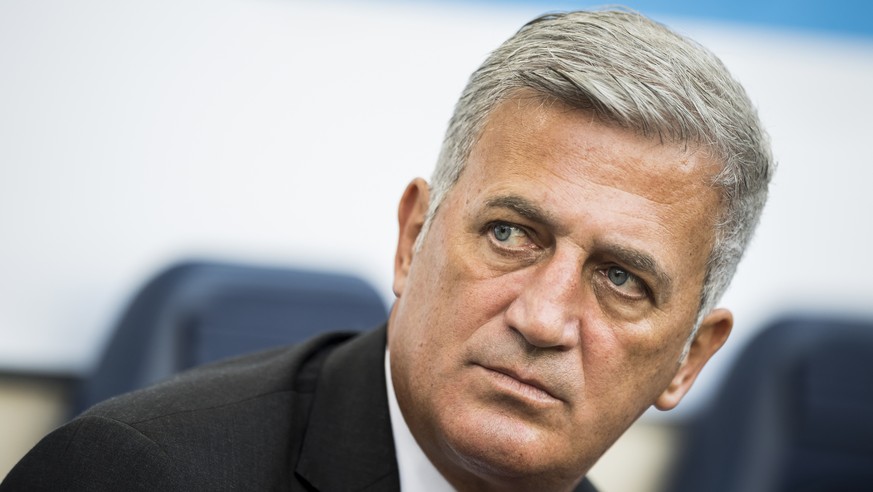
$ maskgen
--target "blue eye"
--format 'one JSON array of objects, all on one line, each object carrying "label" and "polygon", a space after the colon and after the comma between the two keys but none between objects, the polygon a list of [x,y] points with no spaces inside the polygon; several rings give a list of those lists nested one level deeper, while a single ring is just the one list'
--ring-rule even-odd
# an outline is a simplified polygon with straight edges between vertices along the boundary
[{"label": "blue eye", "polygon": [[502,242],[507,241],[512,235],[513,227],[505,224],[495,224],[492,229],[495,239]]},{"label": "blue eye", "polygon": [[607,276],[614,285],[620,286],[626,283],[630,279],[630,274],[620,268],[616,267],[610,267],[607,272]]}]

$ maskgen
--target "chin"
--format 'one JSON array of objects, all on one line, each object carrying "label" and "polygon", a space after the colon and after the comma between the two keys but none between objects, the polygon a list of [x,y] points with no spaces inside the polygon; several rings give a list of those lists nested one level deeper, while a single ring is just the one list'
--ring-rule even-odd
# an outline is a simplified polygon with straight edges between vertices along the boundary
[{"label": "chin", "polygon": [[486,415],[466,415],[456,414],[446,428],[451,430],[444,435],[451,455],[455,457],[454,461],[464,469],[489,482],[517,482],[521,480],[532,480],[536,483],[557,480],[563,481],[574,480],[584,475],[587,468],[571,450],[561,447],[567,445],[567,436],[555,436],[531,423],[500,413],[484,414]]}]

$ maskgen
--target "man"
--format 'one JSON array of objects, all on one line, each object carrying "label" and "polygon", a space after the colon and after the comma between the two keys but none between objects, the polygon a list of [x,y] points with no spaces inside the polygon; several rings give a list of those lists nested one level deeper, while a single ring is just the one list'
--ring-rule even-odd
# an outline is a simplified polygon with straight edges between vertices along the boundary
[{"label": "man", "polygon": [[759,217],[773,168],[766,139],[748,98],[713,54],[633,12],[601,11],[544,16],[530,23],[492,54],[473,75],[455,110],[431,186],[416,178],[401,197],[394,283],[397,298],[386,328],[358,336],[328,335],[291,349],[279,349],[201,368],[152,388],[103,403],[44,439],[11,473],[1,488],[111,490],[478,490],[592,490],[584,475],[609,446],[651,405],[666,410],[678,405],[704,364],[725,341],[733,325],[730,312],[713,307],[728,284]]}]

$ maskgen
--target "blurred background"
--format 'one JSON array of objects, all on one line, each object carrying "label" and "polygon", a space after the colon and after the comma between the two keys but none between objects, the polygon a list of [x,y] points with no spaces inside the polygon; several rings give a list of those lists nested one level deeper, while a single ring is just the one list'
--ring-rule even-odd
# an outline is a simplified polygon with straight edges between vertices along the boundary
[{"label": "blurred background", "polygon": [[[397,201],[408,180],[431,172],[448,118],[466,79],[490,51],[538,13],[597,5],[561,1],[377,2],[262,0],[79,0],[1,0],[0,15],[0,373],[0,478],[41,435],[65,418],[66,384],[93,369],[123,308],[139,286],[160,269],[180,259],[197,258],[348,272],[368,280],[390,306]],[[599,465],[603,491],[653,490],[652,486],[624,483],[619,464],[631,456],[643,476],[656,476],[670,455],[671,431],[703,406],[746,341],[769,321],[783,314],[801,312],[873,317],[873,210],[871,141],[873,126],[873,5],[862,1],[788,2],[778,0],[713,2],[654,0],[627,4],[711,48],[746,87],[770,133],[779,167],[760,229],[722,304],[734,310],[736,325],[730,342],[703,373],[687,400],[674,412],[646,414],[628,454]]]}]

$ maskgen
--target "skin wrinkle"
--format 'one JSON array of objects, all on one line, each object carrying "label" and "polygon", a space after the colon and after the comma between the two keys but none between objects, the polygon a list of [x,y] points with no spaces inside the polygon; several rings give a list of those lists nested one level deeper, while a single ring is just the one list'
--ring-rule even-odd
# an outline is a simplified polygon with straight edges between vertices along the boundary
[{"label": "skin wrinkle", "polygon": [[[596,250],[604,252],[608,256],[615,256],[620,262],[640,271],[645,272],[657,279],[658,304],[662,303],[669,298],[672,288],[672,280],[658,264],[652,256],[642,251],[615,244],[606,243],[598,246]],[[558,223],[556,219],[548,213],[522,197],[514,195],[502,195],[489,199],[486,203],[487,207],[504,208],[509,209],[530,221],[544,226],[554,231],[558,235],[566,235],[567,228]]]},{"label": "skin wrinkle", "polygon": [[[595,147],[588,147],[588,155],[597,154],[599,149]],[[660,201],[656,200],[652,202],[656,203],[669,204],[675,203],[676,199],[672,200],[662,200]],[[611,187],[614,186],[614,182],[608,182],[607,185]],[[555,153],[550,146],[550,154]],[[649,144],[653,147],[658,147],[658,145],[654,144]],[[608,159],[602,159],[601,157],[600,161],[608,161]],[[629,193],[624,191],[619,190],[620,193]],[[682,162],[686,163],[689,161],[686,159]],[[626,175],[626,173],[621,176],[623,179]],[[554,104],[548,106],[550,107],[554,107]],[[566,113],[567,109],[561,111]],[[669,187],[660,187],[665,188],[669,189]],[[619,180],[624,182],[624,179]],[[680,191],[683,188],[679,188]],[[688,169],[683,169],[686,171]]]},{"label": "skin wrinkle", "polygon": [[[428,201],[428,188],[423,181],[413,182],[404,195],[400,213],[401,234],[394,288],[398,296],[389,321],[392,378],[400,407],[418,443],[434,465],[458,490],[567,490],[624,430],[653,403],[669,409],[681,398],[710,352],[691,352],[691,366],[677,364],[694,322],[707,256],[712,243],[711,210],[719,195],[707,185],[709,162],[702,162],[677,175],[672,171],[680,154],[691,164],[695,161],[674,147],[655,145],[629,131],[591,122],[591,115],[523,98],[497,107],[470,156],[470,162],[435,214],[430,231],[414,250]],[[649,255],[674,285],[668,298],[629,300],[601,273],[606,266],[618,265],[640,275],[620,257],[637,250]],[[505,377],[489,375],[488,367],[509,369],[523,379],[535,379],[563,403],[553,405],[527,398],[503,383]],[[514,237],[510,245],[495,243],[490,223],[517,224],[531,232],[531,239]],[[724,327],[722,313],[701,325],[706,334],[711,324]],[[722,329],[714,340],[721,341],[728,331]],[[691,378],[679,374],[688,366]]]},{"label": "skin wrinkle", "polygon": [[521,93],[535,93],[596,114],[600,118],[652,140],[682,147],[685,140],[704,147],[720,168],[712,180],[724,199],[699,309],[700,320],[710,311],[725,290],[756,225],[767,194],[768,183],[775,169],[767,136],[744,89],[713,54],[693,41],[633,12],[603,11],[545,15],[532,21],[491,54],[470,79],[451,118],[434,175],[434,199],[430,205],[431,218],[447,192],[460,175],[490,113],[498,103]]},{"label": "skin wrinkle", "polygon": [[[553,147],[549,147],[544,155],[529,155],[530,149],[523,149],[519,157],[525,158],[535,162],[556,155],[574,155],[578,156],[575,162],[568,162],[567,166],[577,166],[578,162],[591,161],[596,161],[600,166],[591,166],[597,168],[611,161],[627,161],[633,165],[636,158],[626,156],[620,152],[613,152],[602,147],[588,146],[582,152],[570,145],[560,145]],[[695,167],[691,163],[694,156],[699,156],[706,160],[706,155],[700,154],[697,148],[691,149],[684,145],[672,161],[674,174],[685,176],[693,174]],[[647,182],[646,187],[672,191],[659,201],[646,197],[655,203],[670,205],[688,198],[689,192],[687,188],[671,187],[663,179],[653,182]],[[599,184],[613,188],[627,181],[627,175],[625,171],[618,179],[595,181]],[[562,105],[554,100],[548,103],[540,103],[540,108],[551,109]],[[652,142],[649,150],[663,149],[664,145]],[[572,111],[579,112],[574,109],[564,107],[558,110],[565,114]],[[703,179],[699,181],[709,186],[711,179]],[[654,172],[648,174],[648,178],[653,180],[657,177]],[[590,124],[598,124],[594,117],[590,116]],[[483,130],[483,135],[490,130],[487,123]],[[555,178],[564,179],[559,173],[553,172]],[[719,168],[712,164],[711,171],[716,172]],[[522,100],[509,103],[511,104],[521,104]],[[510,154],[507,159],[518,157]],[[510,152],[516,152],[515,148]],[[526,97],[524,101],[530,100]]]}]

